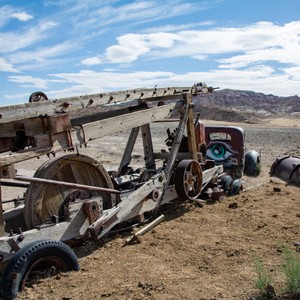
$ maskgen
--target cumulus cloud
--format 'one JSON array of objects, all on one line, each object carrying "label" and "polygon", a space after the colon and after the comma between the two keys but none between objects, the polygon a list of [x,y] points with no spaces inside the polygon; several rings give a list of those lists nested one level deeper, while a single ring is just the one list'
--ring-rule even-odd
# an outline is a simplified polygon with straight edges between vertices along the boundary
[{"label": "cumulus cloud", "polygon": [[239,66],[244,66],[254,61],[267,60],[273,59],[283,63],[291,63],[299,62],[300,54],[300,38],[298,34],[300,30],[300,22],[294,22],[282,26],[269,22],[260,22],[250,26],[233,28],[219,28],[208,30],[197,30],[181,31],[170,33],[161,32],[145,34],[126,34],[117,38],[118,44],[108,47],[106,51],[106,58],[112,62],[132,62],[147,54],[146,58],[166,58],[186,56],[191,56],[197,59],[211,55],[233,54],[229,59],[220,59],[221,67],[225,67]]},{"label": "cumulus cloud", "polygon": [[97,57],[93,57],[87,58],[82,60],[81,63],[84,65],[90,66],[94,65],[98,65],[101,64],[102,61],[101,58],[100,58],[96,56]]},{"label": "cumulus cloud", "polygon": [[[8,72],[27,71],[26,76],[9,76],[10,81],[22,86],[50,87],[52,81],[62,82],[60,91],[51,89],[51,93],[63,96],[129,88],[178,85],[191,85],[195,82],[201,81],[224,88],[252,89],[258,91],[283,95],[300,93],[299,87],[300,71],[300,20],[283,24],[268,22],[259,22],[242,26],[218,27],[214,21],[197,21],[202,19],[190,18],[194,21],[189,24],[183,16],[210,8],[221,0],[209,1],[159,0],[123,2],[116,0],[93,1],[67,0],[45,0],[42,4],[52,5],[53,12],[59,6],[54,14],[29,23],[24,26],[23,22],[29,21],[33,17],[22,10],[13,9],[9,6],[0,7],[0,26],[6,25],[12,17],[22,22],[22,27],[17,30],[0,32],[0,71]],[[50,75],[42,68],[52,64],[54,69],[67,70]],[[40,68],[41,72],[38,78],[30,76],[29,70]],[[206,72],[190,72],[199,69],[203,66],[209,66]],[[98,72],[80,69],[83,65]],[[55,78],[57,80],[42,80],[43,76]],[[155,22],[160,19],[165,19],[163,23]],[[136,72],[144,69],[150,72]],[[88,52],[86,58],[81,55]],[[168,19],[175,16],[178,19]],[[123,32],[118,36],[114,35]]]},{"label": "cumulus cloud", "polygon": [[171,48],[174,43],[176,39],[176,35],[169,33],[159,32],[161,33],[141,34],[127,34],[118,38],[118,44],[107,48],[106,53],[106,58],[110,61],[116,63],[128,63],[133,61],[139,58],[139,57],[156,49],[167,49]]}]

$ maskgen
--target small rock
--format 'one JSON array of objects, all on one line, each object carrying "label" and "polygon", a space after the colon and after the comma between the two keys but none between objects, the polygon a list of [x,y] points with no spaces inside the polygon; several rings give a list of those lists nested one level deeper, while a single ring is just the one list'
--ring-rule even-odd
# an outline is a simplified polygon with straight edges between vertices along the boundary
[{"label": "small rock", "polygon": [[281,188],[277,187],[274,187],[273,190],[275,192],[281,192]]},{"label": "small rock", "polygon": [[229,210],[230,209],[237,209],[238,208],[238,204],[235,202],[231,203],[228,205]]}]

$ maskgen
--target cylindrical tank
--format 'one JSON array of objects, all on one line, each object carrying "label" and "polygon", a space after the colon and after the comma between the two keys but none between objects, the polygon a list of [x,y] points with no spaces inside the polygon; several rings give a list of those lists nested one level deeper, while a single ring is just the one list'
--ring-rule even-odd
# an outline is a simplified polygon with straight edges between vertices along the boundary
[{"label": "cylindrical tank", "polygon": [[275,162],[271,165],[270,175],[273,176],[277,177],[289,183],[296,184],[294,185],[300,186],[300,157],[294,156],[285,156],[283,157],[277,158]]}]

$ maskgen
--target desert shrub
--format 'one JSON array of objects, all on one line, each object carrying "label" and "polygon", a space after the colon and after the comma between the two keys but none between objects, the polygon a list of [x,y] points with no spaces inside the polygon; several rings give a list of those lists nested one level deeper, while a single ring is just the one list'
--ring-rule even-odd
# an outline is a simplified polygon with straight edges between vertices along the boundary
[{"label": "desert shrub", "polygon": [[255,282],[256,287],[260,292],[260,297],[256,300],[279,299],[291,299],[295,300],[300,299],[300,256],[285,246],[283,246],[283,259],[281,269],[285,277],[285,283],[284,287],[282,291],[282,296],[276,297],[276,293],[272,284],[272,279],[265,269],[265,268],[261,260],[257,256],[255,259],[255,265],[257,274],[257,278]]},{"label": "desert shrub", "polygon": [[286,247],[284,247],[283,254],[283,263],[282,270],[285,276],[285,281],[286,279],[284,292],[293,297],[294,297],[299,294],[299,300],[300,298],[300,256]]},{"label": "desert shrub", "polygon": [[256,257],[255,262],[256,271],[258,276],[255,282],[256,288],[260,291],[260,295],[261,295],[260,299],[272,299],[272,297],[276,295],[275,294],[272,284],[272,280],[270,276],[265,269],[264,265],[258,257]]},{"label": "desert shrub", "polygon": [[259,176],[261,172],[262,166],[262,164],[261,163],[257,163],[255,167],[255,175],[253,176]]}]

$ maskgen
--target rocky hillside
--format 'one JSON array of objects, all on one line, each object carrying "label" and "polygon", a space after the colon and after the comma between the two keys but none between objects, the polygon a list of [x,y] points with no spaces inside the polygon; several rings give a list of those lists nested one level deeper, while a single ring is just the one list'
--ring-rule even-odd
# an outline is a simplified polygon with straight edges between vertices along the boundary
[{"label": "rocky hillside", "polygon": [[245,91],[225,89],[223,90],[215,91],[211,94],[199,95],[198,100],[194,101],[196,105],[196,109],[201,112],[201,117],[206,119],[223,120],[256,123],[258,119],[269,117],[285,116],[296,117],[300,117],[300,96],[281,97],[272,95],[266,95],[262,93],[258,93],[251,91]]}]

